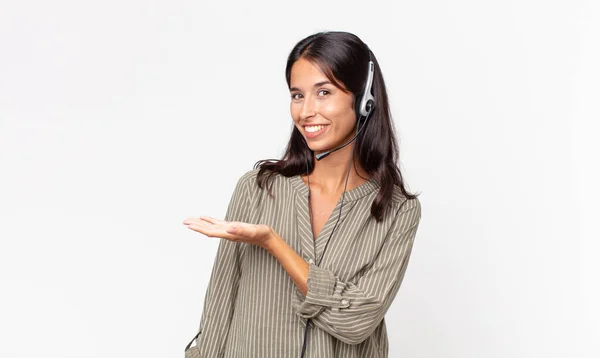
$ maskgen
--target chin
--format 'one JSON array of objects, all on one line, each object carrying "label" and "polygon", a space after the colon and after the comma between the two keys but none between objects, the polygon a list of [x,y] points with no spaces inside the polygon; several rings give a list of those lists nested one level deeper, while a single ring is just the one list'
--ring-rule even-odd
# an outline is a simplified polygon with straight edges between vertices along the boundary
[{"label": "chin", "polygon": [[330,150],[334,148],[335,148],[335,146],[325,145],[309,145],[308,148],[316,154],[322,153]]}]

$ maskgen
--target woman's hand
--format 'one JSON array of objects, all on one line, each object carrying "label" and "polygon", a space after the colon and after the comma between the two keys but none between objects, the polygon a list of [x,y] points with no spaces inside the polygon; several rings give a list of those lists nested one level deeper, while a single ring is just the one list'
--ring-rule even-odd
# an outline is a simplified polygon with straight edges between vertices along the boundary
[{"label": "woman's hand", "polygon": [[190,229],[201,233],[209,237],[217,237],[236,242],[242,242],[256,245],[265,248],[269,242],[274,236],[274,232],[272,228],[267,225],[261,224],[255,225],[242,222],[229,222],[206,216],[202,216],[198,218],[190,217],[182,222]]}]

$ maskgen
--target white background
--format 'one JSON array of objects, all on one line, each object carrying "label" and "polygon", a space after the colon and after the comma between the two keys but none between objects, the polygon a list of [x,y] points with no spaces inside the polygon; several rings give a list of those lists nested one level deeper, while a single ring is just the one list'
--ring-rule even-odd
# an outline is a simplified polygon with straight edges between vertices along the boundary
[{"label": "white background", "polygon": [[287,55],[297,41],[319,30],[343,30],[355,33],[372,48],[382,67],[400,140],[402,170],[412,192],[421,192],[422,218],[406,278],[387,317],[391,357],[600,357],[599,219],[598,122],[600,118],[600,9],[598,1],[497,1],[309,2],[103,1],[0,1],[0,357],[183,357],[183,349],[198,328],[204,296],[218,241],[189,230],[181,223],[186,217],[204,215],[223,217],[237,179],[260,159],[281,157],[292,127],[284,71]]}]

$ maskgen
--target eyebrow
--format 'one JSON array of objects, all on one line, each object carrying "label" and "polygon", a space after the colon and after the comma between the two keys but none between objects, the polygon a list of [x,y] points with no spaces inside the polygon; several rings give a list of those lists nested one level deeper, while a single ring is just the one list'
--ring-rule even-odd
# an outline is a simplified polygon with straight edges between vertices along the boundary
[{"label": "eyebrow", "polygon": [[[314,84],[313,87],[319,87],[326,84],[334,85],[329,81],[323,81]],[[289,89],[291,90],[289,91],[301,91],[297,88],[295,87],[293,87]]]}]

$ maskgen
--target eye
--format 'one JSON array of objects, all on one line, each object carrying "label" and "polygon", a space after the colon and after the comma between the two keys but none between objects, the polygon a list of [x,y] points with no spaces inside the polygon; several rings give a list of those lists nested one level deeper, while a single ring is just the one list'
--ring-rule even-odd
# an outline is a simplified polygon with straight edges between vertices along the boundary
[{"label": "eye", "polygon": [[295,96],[301,95],[300,96],[302,95],[298,93],[292,93],[291,95],[291,99],[293,100],[297,100],[299,98]]},{"label": "eye", "polygon": [[331,93],[327,90],[323,89],[321,91],[320,89],[318,93],[326,92],[324,93],[329,94]]}]

